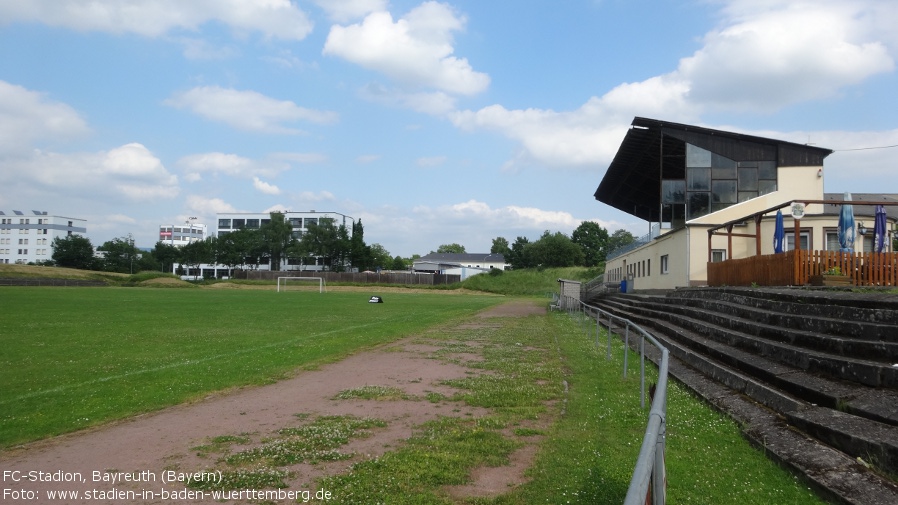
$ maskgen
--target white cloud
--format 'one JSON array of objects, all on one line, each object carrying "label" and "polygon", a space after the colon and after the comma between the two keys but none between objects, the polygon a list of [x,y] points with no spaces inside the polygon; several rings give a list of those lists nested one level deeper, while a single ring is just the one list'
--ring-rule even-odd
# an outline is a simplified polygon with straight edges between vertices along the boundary
[{"label": "white cloud", "polygon": [[204,24],[211,21],[218,21],[238,32],[259,32],[265,36],[289,40],[302,40],[311,32],[313,25],[305,13],[289,0],[117,0],[29,0],[20,2],[10,1],[0,3],[0,23],[7,24],[18,22],[37,22],[52,26],[58,26],[80,31],[99,31],[117,34],[126,33],[135,33],[143,36],[156,37],[175,31],[196,31]]},{"label": "white cloud", "polygon": [[382,11],[370,13],[361,23],[345,26],[332,26],[322,53],[337,56],[372,70],[378,71],[399,82],[416,87],[428,87],[455,94],[470,95],[484,91],[489,86],[489,75],[474,71],[466,59],[453,56],[452,33],[463,29],[466,21],[463,17],[459,17],[448,5],[431,1],[423,3],[395,22],[390,13]]},{"label": "white cloud", "polygon": [[18,155],[27,154],[36,142],[52,141],[76,138],[87,134],[90,130],[85,122],[75,110],[66,104],[50,100],[43,94],[0,80],[0,156],[13,154]]},{"label": "white cloud", "polygon": [[262,159],[257,160],[231,153],[209,152],[185,156],[178,160],[177,164],[185,174],[184,179],[190,182],[202,180],[205,175],[224,175],[230,177],[245,179],[263,177],[274,177],[283,172],[290,170],[294,164],[314,164],[326,162],[328,157],[317,153],[273,153]]},{"label": "white cloud", "polygon": [[173,198],[179,193],[178,178],[167,171],[160,160],[141,144],[130,143],[106,152],[69,154],[34,152],[30,158],[11,161],[5,165],[9,170],[0,171],[0,184],[11,191],[32,192],[43,200],[73,197],[91,201],[101,199],[119,202],[150,202]]},{"label": "white cloud", "polygon": [[302,131],[283,124],[303,121],[321,124],[337,122],[338,116],[335,112],[314,110],[301,107],[290,101],[274,99],[253,91],[243,91],[221,88],[217,86],[203,86],[179,93],[166,100],[164,104],[180,109],[187,109],[196,114],[211,120],[222,122],[240,130],[285,134],[298,134]]},{"label": "white cloud", "polygon": [[707,33],[703,39],[704,47],[681,60],[676,70],[638,82],[620,84],[600,97],[593,97],[577,110],[556,112],[548,109],[510,110],[497,104],[474,111],[451,112],[447,115],[457,127],[471,131],[492,130],[520,143],[521,151],[505,164],[508,170],[535,163],[547,167],[591,167],[608,165],[634,116],[656,117],[679,122],[699,122],[703,114],[729,111],[772,112],[796,103],[827,98],[872,76],[895,70],[894,58],[888,50],[898,51],[898,37],[893,27],[898,25],[898,3],[873,0],[853,2],[826,0],[811,2],[786,2],[775,0],[730,0],[721,11],[720,27]]},{"label": "white cloud", "polygon": [[416,165],[421,168],[431,168],[439,166],[445,164],[447,160],[447,156],[435,156],[431,157],[421,157],[416,160]]},{"label": "white cloud", "polygon": [[877,32],[872,19],[867,17],[875,3],[865,2],[750,2],[739,0],[730,3],[723,12],[726,17],[724,26],[705,35],[703,48],[681,61],[677,72],[682,79],[690,83],[689,100],[707,109],[765,110],[772,111],[793,103],[830,97],[844,88],[858,83],[874,75],[892,71],[895,65],[886,45],[873,37],[885,35]]},{"label": "white cloud", "polygon": [[218,213],[235,213],[241,211],[219,198],[209,198],[198,195],[189,195],[186,200],[186,208],[193,215],[200,215],[205,217],[204,222],[211,222],[211,217]]},{"label": "white cloud", "polygon": [[299,203],[306,204],[313,204],[323,202],[331,202],[337,200],[333,193],[324,190],[319,192],[304,191],[296,195],[296,199]]},{"label": "white cloud", "polygon": [[359,92],[363,98],[386,106],[403,108],[435,116],[443,116],[455,110],[456,99],[447,93],[441,92],[412,92],[396,89],[388,89],[376,83],[370,83]]},{"label": "white cloud", "polygon": [[281,193],[281,190],[275,185],[270,184],[261,180],[257,177],[253,177],[253,185],[256,190],[262,193],[270,195],[277,195]]},{"label": "white cloud", "polygon": [[201,39],[183,37],[176,40],[184,47],[183,53],[185,58],[192,60],[222,60],[236,57],[240,53],[237,49],[231,46],[216,46],[205,40]]},{"label": "white cloud", "polygon": [[337,22],[346,22],[363,17],[371,12],[387,10],[388,0],[313,0],[313,2],[323,9],[331,19]]},{"label": "white cloud", "polygon": [[522,152],[515,160],[508,163],[509,167],[522,163],[526,164],[535,162],[551,168],[570,166],[591,167],[608,161],[613,157],[633,116],[619,113],[598,99],[593,99],[578,110],[567,112],[559,112],[539,109],[509,110],[499,105],[488,106],[476,112],[465,111],[452,114],[451,119],[455,125],[466,130],[484,129],[497,131],[508,137],[521,143]]}]

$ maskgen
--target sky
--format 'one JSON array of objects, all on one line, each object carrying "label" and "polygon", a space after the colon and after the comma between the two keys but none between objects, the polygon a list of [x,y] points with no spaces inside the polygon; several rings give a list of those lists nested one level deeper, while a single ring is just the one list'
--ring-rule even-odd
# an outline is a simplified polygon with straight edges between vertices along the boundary
[{"label": "sky", "polygon": [[469,252],[488,252],[495,237],[537,239],[545,230],[570,234],[582,221],[595,221],[610,232],[623,228],[640,237],[650,224],[596,201],[593,195],[635,116],[751,134],[836,150],[824,161],[825,192],[898,193],[898,3],[893,0],[457,0],[451,1],[355,0],[0,0],[0,210],[35,210],[87,220],[87,235],[95,246],[130,233],[139,247],[153,247],[160,225],[185,223],[191,216],[214,229],[217,212],[331,211],[363,220],[365,243],[381,245],[394,256],[424,255],[444,244],[459,243]]}]

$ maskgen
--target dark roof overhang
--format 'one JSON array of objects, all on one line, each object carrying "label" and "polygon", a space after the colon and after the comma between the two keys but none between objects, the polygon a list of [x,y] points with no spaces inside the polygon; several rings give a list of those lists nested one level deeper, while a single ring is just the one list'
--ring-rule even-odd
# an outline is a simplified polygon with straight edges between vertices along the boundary
[{"label": "dark roof overhang", "polygon": [[685,144],[691,144],[736,161],[776,161],[778,166],[822,166],[824,158],[834,151],[828,149],[754,136],[646,118],[636,117],[594,195],[597,200],[646,221],[655,222],[660,220],[661,179],[685,179]]}]

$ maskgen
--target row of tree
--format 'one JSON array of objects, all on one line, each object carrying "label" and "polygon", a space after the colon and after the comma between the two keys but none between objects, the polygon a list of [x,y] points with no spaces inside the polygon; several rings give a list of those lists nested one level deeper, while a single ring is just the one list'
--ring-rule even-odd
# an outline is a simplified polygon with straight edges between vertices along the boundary
[{"label": "row of tree", "polygon": [[360,219],[352,224],[352,233],[342,224],[336,225],[333,220],[321,219],[317,225],[310,225],[300,238],[295,237],[292,226],[282,213],[274,212],[270,220],[257,229],[245,228],[178,247],[161,241],[146,255],[136,248],[130,236],[107,241],[96,249],[102,254],[95,256],[89,238],[76,235],[53,239],[53,261],[57,266],[128,273],[143,270],[172,271],[174,265],[179,264],[196,269],[202,264],[220,264],[232,269],[237,267],[254,269],[263,264],[270,264],[273,270],[281,270],[284,261],[301,265],[322,265],[333,271],[343,271],[352,266],[362,271],[380,269],[406,270],[410,263],[398,256],[394,257],[380,244],[365,245],[363,224]]},{"label": "row of tree", "polygon": [[590,221],[584,221],[575,229],[570,237],[561,232],[552,233],[546,230],[540,238],[532,242],[525,237],[519,236],[511,245],[503,236],[493,239],[491,254],[502,254],[513,269],[580,266],[594,267],[605,261],[608,253],[633,242],[636,238],[629,232],[620,228],[611,235],[597,223]]},{"label": "row of tree", "polygon": [[[129,273],[144,270],[171,271],[177,263],[196,270],[202,264],[218,264],[231,268],[255,268],[268,263],[273,270],[281,270],[285,261],[293,265],[320,265],[332,271],[344,271],[351,267],[366,270],[407,270],[413,260],[393,256],[380,244],[367,245],[364,240],[364,229],[361,220],[352,223],[351,234],[344,224],[336,225],[333,220],[321,219],[317,225],[310,225],[298,239],[291,225],[282,213],[273,212],[270,220],[257,229],[242,229],[178,247],[159,241],[148,255],[137,249],[131,236],[109,240],[97,248],[102,254],[96,257],[89,239],[76,235],[53,239],[53,260],[58,266]],[[561,232],[544,232],[540,238],[533,241],[519,235],[513,243],[502,237],[494,238],[490,253],[502,254],[514,269],[575,266],[596,266],[603,262],[610,251],[634,241],[633,234],[621,229],[611,234],[597,223],[586,220],[576,228],[570,237]],[[465,253],[465,248],[459,243],[440,245],[438,253]]]}]

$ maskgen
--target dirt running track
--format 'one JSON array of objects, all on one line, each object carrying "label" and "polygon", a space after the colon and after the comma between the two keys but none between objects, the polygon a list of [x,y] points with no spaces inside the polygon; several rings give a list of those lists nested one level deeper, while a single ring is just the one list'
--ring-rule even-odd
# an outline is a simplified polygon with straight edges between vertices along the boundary
[{"label": "dirt running track", "polygon": [[[174,407],[88,430],[0,452],[0,472],[19,471],[23,474],[5,475],[2,488],[17,491],[24,489],[38,491],[38,499],[15,503],[210,503],[214,500],[165,500],[160,495],[161,488],[170,491],[186,489],[185,483],[161,483],[166,471],[193,472],[209,467],[215,461],[201,458],[191,448],[208,442],[209,437],[245,433],[270,433],[280,428],[299,425],[295,414],[372,416],[387,421],[387,428],[375,431],[372,437],[352,441],[340,450],[357,454],[353,460],[292,466],[295,478],[287,482],[291,491],[314,490],[314,479],[341,472],[354,462],[386,452],[411,435],[413,427],[442,415],[461,416],[468,414],[481,415],[485,412],[453,402],[345,400],[333,399],[340,391],[370,385],[399,387],[409,395],[424,396],[428,391],[451,395],[451,388],[438,385],[440,380],[466,377],[467,367],[427,357],[437,348],[414,342],[412,337],[343,360],[271,385],[241,389],[231,393],[211,396],[199,402]],[[471,485],[449,490],[455,496],[486,496],[507,492],[510,486],[520,482],[535,453],[536,446],[532,444],[513,453],[510,466],[476,470]],[[483,312],[463,323],[468,327],[489,323],[488,318],[513,317],[545,312],[545,307],[531,301],[510,301]],[[114,488],[120,491],[136,491],[138,499],[100,500],[74,499],[50,501],[46,496],[48,490],[91,492],[95,490],[106,492]],[[24,472],[32,471],[78,473],[88,482],[31,482],[24,480]],[[154,478],[148,482],[92,482],[94,472],[130,472],[137,477]],[[142,489],[157,493],[151,498],[141,499]],[[13,503],[9,494],[1,503]],[[242,500],[217,503],[247,503]]]}]

